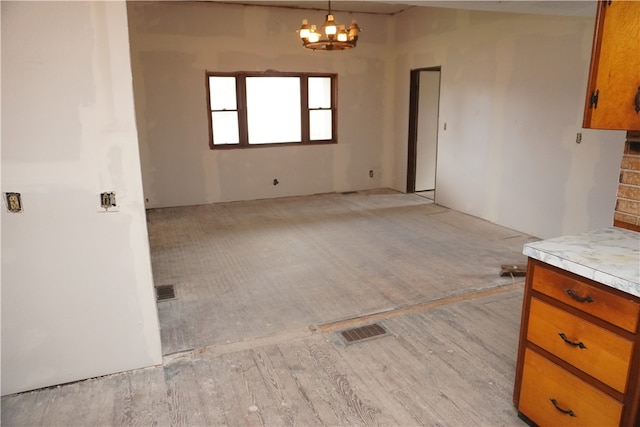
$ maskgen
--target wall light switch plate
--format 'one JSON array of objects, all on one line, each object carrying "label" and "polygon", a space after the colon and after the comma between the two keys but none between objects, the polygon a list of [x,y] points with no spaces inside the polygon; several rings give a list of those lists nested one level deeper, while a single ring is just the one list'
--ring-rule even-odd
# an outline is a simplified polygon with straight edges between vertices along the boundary
[{"label": "wall light switch plate", "polygon": [[8,211],[13,213],[17,213],[22,212],[23,208],[22,207],[21,194],[14,192],[6,192],[5,195],[5,199]]}]

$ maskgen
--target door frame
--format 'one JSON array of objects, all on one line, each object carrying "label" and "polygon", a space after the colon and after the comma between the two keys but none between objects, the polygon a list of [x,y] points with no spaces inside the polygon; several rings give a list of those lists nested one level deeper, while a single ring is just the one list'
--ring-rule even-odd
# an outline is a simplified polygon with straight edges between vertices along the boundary
[{"label": "door frame", "polygon": [[407,176],[406,193],[415,193],[417,163],[417,150],[418,122],[419,84],[419,76],[421,71],[437,71],[441,72],[441,66],[429,67],[410,69],[410,95],[408,141],[407,172]]}]

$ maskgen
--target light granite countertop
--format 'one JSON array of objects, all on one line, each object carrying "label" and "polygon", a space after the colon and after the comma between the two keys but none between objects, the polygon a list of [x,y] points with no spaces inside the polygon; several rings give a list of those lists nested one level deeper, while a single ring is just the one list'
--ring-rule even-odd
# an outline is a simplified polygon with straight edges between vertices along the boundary
[{"label": "light granite countertop", "polygon": [[640,233],[634,231],[613,227],[608,227],[577,235],[564,236],[530,243],[524,245],[523,253],[529,257],[625,292],[640,298]]}]

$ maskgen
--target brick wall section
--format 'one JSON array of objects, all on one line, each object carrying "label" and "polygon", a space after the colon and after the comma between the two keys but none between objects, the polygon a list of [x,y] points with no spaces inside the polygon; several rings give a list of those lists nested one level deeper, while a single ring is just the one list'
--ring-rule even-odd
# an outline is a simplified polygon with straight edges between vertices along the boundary
[{"label": "brick wall section", "polygon": [[640,231],[640,132],[634,131],[635,132],[628,132],[621,167],[616,205],[614,215],[614,226]]}]

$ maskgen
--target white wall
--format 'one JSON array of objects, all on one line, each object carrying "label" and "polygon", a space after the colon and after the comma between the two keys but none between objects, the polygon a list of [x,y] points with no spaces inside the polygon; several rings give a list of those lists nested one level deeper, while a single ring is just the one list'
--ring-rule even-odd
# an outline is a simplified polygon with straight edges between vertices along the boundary
[{"label": "white wall", "polygon": [[[161,363],[161,349],[148,246],[135,121],[128,43],[126,8],[124,2],[2,2],[2,192],[21,192],[25,211],[8,214],[3,203],[1,211],[2,239],[2,338],[2,395]],[[99,192],[116,191],[120,211],[108,213],[99,212]]]},{"label": "white wall", "polygon": [[[511,14],[421,7],[413,8],[392,17],[355,14],[364,30],[357,48],[348,52],[305,52],[293,32],[303,17],[321,23],[323,12],[197,2],[189,3],[140,2],[128,4],[135,95],[146,207],[161,207],[384,187],[405,190],[410,69],[442,65],[442,79],[437,184],[437,203],[543,238],[611,225],[624,133],[580,129],[593,30],[593,18]],[[215,151],[209,149],[204,71],[268,70],[336,72],[339,76],[339,141],[338,145]],[[352,16],[337,14],[338,22],[348,22]],[[583,132],[582,144],[575,144],[577,132]],[[272,186],[275,177],[281,184]]]},{"label": "white wall", "polygon": [[[442,66],[440,117],[437,175],[437,203],[543,238],[574,233],[611,225],[620,164],[625,137],[623,132],[581,130],[581,123],[594,22],[593,18],[559,17],[428,8],[415,8],[397,15],[395,48],[392,60],[396,65],[394,144],[394,188],[402,189],[406,180],[406,153],[409,75],[412,68]],[[576,132],[583,132],[582,144],[576,144]]]},{"label": "white wall", "polygon": [[[390,177],[385,181],[383,161],[383,141],[390,138],[392,106],[384,104],[393,86],[386,60],[390,46],[387,41],[389,20],[387,16],[335,14],[337,22],[348,24],[353,16],[366,31],[355,50],[340,52],[316,52],[305,50],[295,32],[304,17],[319,25],[324,21],[324,12],[198,2],[137,2],[128,4],[135,99],[139,133],[144,189],[148,208],[275,197],[381,187],[391,185]],[[338,145],[291,147],[266,147],[217,151],[209,149],[205,78],[206,71],[260,71],[323,72],[338,73]],[[278,178],[279,185],[273,186],[273,178]],[[374,178],[369,178],[369,170],[374,170]]]}]

